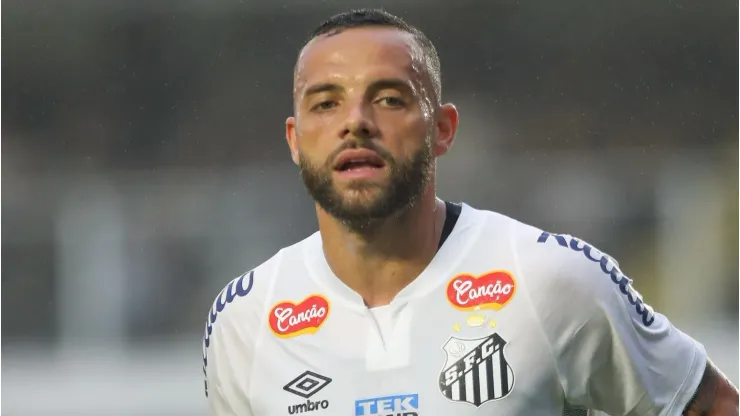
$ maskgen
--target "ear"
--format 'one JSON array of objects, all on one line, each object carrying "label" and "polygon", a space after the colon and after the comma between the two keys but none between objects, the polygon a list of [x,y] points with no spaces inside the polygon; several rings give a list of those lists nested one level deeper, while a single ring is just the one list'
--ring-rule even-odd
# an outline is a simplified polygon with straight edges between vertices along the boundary
[{"label": "ear", "polygon": [[286,140],[290,149],[292,161],[297,165],[299,164],[299,155],[297,142],[296,129],[296,118],[292,116],[287,118],[286,123]]},{"label": "ear", "polygon": [[436,123],[437,135],[434,146],[434,154],[436,158],[447,153],[452,146],[454,141],[459,122],[459,113],[453,104],[449,103],[441,106],[439,110]]}]

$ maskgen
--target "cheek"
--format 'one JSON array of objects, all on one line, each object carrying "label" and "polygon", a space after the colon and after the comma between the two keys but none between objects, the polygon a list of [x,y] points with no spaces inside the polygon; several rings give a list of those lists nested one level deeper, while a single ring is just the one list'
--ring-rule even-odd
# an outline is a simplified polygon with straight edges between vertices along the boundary
[{"label": "cheek", "polygon": [[320,137],[322,137],[322,130],[313,120],[303,119],[296,126],[296,130],[297,146],[302,153],[309,152],[313,152],[320,143]]},{"label": "cheek", "polygon": [[306,145],[312,143],[319,134],[317,127],[313,121],[309,119],[300,119],[296,125],[296,134],[299,144]]},{"label": "cheek", "polygon": [[332,150],[329,146],[326,140],[321,140],[322,134],[320,131],[308,130],[297,130],[297,147],[298,157],[316,167],[323,166],[327,163],[326,159]]},{"label": "cheek", "polygon": [[402,129],[397,127],[393,133],[393,137],[399,138],[398,140],[394,140],[392,145],[400,155],[410,156],[416,153],[421,148],[428,145],[427,138],[429,135],[429,130],[426,124],[421,120],[416,119],[404,124]]},{"label": "cheek", "polygon": [[311,115],[299,118],[296,125],[296,134],[299,142],[303,147],[312,148],[323,146],[334,136],[334,132],[332,118],[324,115]]}]

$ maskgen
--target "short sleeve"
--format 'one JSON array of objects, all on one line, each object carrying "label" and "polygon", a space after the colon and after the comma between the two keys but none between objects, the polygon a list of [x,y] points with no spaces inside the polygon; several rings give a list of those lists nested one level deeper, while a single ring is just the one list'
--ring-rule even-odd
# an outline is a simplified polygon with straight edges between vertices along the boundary
[{"label": "short sleeve", "polygon": [[248,399],[248,394],[251,376],[250,372],[255,350],[254,333],[248,330],[256,331],[257,325],[247,325],[254,319],[249,302],[242,298],[249,294],[254,283],[254,272],[250,272],[232,281],[217,297],[208,315],[203,340],[203,372],[205,376],[205,391],[211,416],[253,416]]},{"label": "short sleeve", "polygon": [[531,290],[534,306],[553,353],[566,401],[572,404],[604,411],[611,415],[680,415],[696,390],[705,369],[707,357],[703,346],[672,325],[664,315],[655,312],[632,286],[630,279],[623,274],[615,260],[588,244],[573,237],[543,233],[537,243],[547,256],[554,256],[555,260],[547,263],[555,265],[551,271],[539,270],[541,277]]}]

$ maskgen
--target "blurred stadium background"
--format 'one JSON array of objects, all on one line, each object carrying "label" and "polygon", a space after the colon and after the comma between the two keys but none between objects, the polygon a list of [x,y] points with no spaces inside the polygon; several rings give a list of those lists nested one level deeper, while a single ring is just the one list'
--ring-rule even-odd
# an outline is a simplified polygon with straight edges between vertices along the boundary
[{"label": "blurred stadium background", "polygon": [[284,118],[291,113],[292,64],[308,30],[330,15],[353,7],[385,5],[426,32],[437,44],[443,63],[445,98],[458,104],[463,120],[457,144],[440,165],[440,196],[498,211],[552,231],[579,235],[617,258],[649,303],[706,345],[711,356],[736,384],[738,380],[738,85],[737,2],[643,1],[398,0],[394,2],[226,0],[7,0],[3,2],[2,135],[2,415],[206,415],[201,369],[201,338],[205,316],[216,294],[229,280],[315,230],[314,214],[283,140]]}]

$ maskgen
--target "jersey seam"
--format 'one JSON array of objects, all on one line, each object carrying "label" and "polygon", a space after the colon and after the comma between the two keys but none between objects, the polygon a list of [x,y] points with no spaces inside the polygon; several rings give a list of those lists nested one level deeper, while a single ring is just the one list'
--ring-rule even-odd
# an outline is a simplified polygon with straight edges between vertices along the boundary
[{"label": "jersey seam", "polygon": [[[548,346],[548,352],[552,360],[556,375],[565,399],[567,400],[567,396],[563,382],[563,378],[556,358],[554,354],[552,343],[544,330],[543,325],[536,307],[532,299],[528,286],[525,282],[523,270],[518,252],[514,246],[513,233],[509,231],[509,238],[510,248],[515,259],[516,266],[522,276],[520,282],[524,287],[524,292],[532,310],[537,323],[537,327]],[[562,270],[563,266],[562,264],[557,270],[557,274]],[[513,228],[513,222],[508,226]]]},{"label": "jersey seam", "polygon": [[250,371],[249,380],[249,390],[247,398],[247,403],[252,411],[252,406],[251,399],[253,396],[254,386],[253,379],[255,374],[254,371],[254,364],[257,359],[258,352],[259,347],[263,341],[266,331],[264,330],[267,323],[267,319],[265,319],[268,312],[270,303],[268,300],[272,299],[276,287],[280,269],[282,265],[285,249],[281,249],[277,255],[276,264],[270,280],[270,285],[265,293],[265,296],[260,314],[260,323],[257,330],[257,334],[254,345],[254,351],[249,366]]},{"label": "jersey seam", "polygon": [[[697,348],[697,344],[694,340],[694,355],[692,359],[688,374],[684,379],[680,387],[671,400],[668,406],[664,415],[668,415],[673,414],[673,412],[676,408],[679,397],[684,396],[687,386],[693,377],[691,376],[698,377],[694,374],[696,370],[696,366],[701,364],[698,361],[699,356],[704,356],[704,354],[699,354],[700,350]],[[697,378],[699,378],[699,384],[701,380],[701,376]],[[702,377],[704,372],[700,371]]]}]

